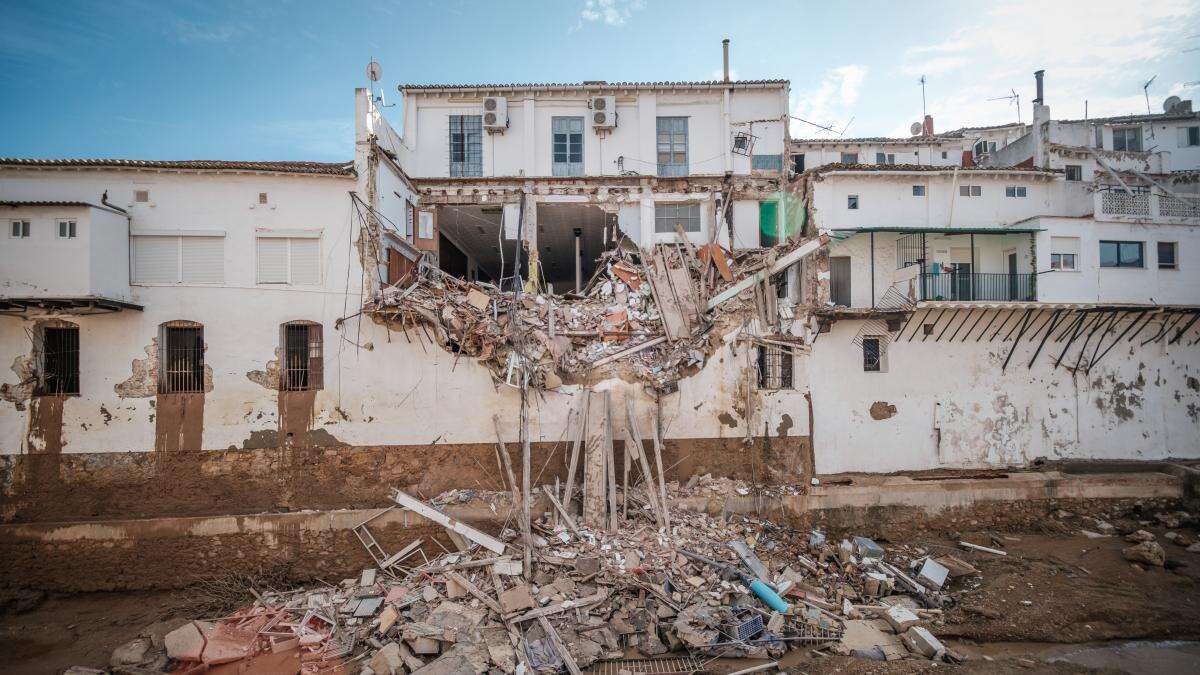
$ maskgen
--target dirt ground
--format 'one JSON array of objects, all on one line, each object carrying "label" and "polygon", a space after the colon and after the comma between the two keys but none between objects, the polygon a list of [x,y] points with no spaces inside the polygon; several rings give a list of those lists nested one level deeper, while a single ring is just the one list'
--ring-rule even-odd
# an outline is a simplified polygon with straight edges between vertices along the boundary
[{"label": "dirt ground", "polygon": [[[1039,521],[993,528],[987,519],[965,520],[933,531],[920,527],[898,528],[904,539],[888,540],[881,531],[877,540],[885,546],[904,544],[935,553],[951,551],[979,568],[981,575],[952,581],[958,600],[930,630],[968,661],[956,667],[916,659],[885,663],[840,656],[816,655],[807,650],[792,651],[784,663],[789,673],[909,673],[950,668],[970,673],[1017,672],[1144,672],[1158,674],[1200,671],[1200,556],[1164,536],[1172,530],[1187,540],[1197,540],[1196,518],[1186,518],[1184,526],[1168,529],[1155,515],[1161,508],[1138,504],[1115,511],[1101,504],[1087,516],[1061,511]],[[0,602],[7,610],[0,618],[0,673],[55,673],[75,664],[105,668],[111,651],[152,623],[196,617],[187,607],[192,598],[186,590],[150,593],[92,593],[67,596],[25,597],[21,603]],[[1139,528],[1154,533],[1168,555],[1166,568],[1135,566],[1123,558],[1120,550],[1131,545],[1121,536]],[[965,550],[956,545],[961,540],[1005,549],[1007,556]],[[1092,515],[1115,527],[1113,536],[1090,538],[1079,531],[1100,529]],[[1131,641],[1172,642],[1164,648],[1119,647]],[[724,663],[713,665],[716,672],[728,672],[737,668]]]}]

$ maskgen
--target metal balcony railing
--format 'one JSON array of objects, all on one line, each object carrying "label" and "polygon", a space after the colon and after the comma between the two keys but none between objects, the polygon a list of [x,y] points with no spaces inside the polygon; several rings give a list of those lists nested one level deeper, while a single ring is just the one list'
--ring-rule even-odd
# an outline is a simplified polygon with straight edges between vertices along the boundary
[{"label": "metal balcony railing", "polygon": [[942,272],[938,274],[926,273],[921,275],[921,300],[994,301],[1034,301],[1036,297],[1036,274],[1031,274]]}]

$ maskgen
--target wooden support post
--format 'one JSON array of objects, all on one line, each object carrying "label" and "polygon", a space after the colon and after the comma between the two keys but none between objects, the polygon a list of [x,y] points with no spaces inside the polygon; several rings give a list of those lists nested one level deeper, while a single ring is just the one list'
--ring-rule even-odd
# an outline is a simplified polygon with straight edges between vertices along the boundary
[{"label": "wooden support post", "polygon": [[671,529],[669,506],[666,495],[665,484],[666,481],[663,469],[662,454],[662,444],[660,436],[660,430],[657,420],[652,420],[653,445],[656,467],[658,474],[659,481],[658,485],[661,505],[662,505],[664,522],[667,532],[670,533]]},{"label": "wooden support post", "polygon": [[615,533],[618,527],[618,515],[616,500],[616,479],[614,446],[612,434],[611,392],[605,390],[604,395],[605,429],[604,438],[604,450],[605,454],[608,494],[608,527],[610,532]]},{"label": "wooden support post", "polygon": [[578,427],[573,441],[567,476],[565,491],[562,503],[569,510],[572,504],[576,474],[581,447],[585,441],[591,391],[586,389],[582,391],[583,397],[581,405],[576,418]]},{"label": "wooden support post", "polygon": [[633,441],[636,445],[636,452],[642,471],[645,476],[647,487],[647,491],[651,505],[655,512],[655,520],[660,528],[665,527],[664,508],[660,501],[660,494],[654,476],[650,471],[640,433],[632,406],[632,402],[626,399],[626,420],[628,429]]},{"label": "wooden support post", "polygon": [[605,406],[606,398],[598,395],[597,405],[593,406],[589,404],[586,428],[586,443],[584,449],[584,464],[582,496],[583,500],[582,514],[584,523],[587,527],[598,530],[604,528],[607,522],[605,493],[607,480],[605,458],[605,437],[607,433]]}]

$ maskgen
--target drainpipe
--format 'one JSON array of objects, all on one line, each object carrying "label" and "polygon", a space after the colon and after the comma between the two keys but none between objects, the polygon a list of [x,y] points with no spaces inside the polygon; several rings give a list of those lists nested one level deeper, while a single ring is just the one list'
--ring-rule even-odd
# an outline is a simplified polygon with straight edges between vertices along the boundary
[{"label": "drainpipe", "polygon": [[[723,91],[722,118],[724,137],[724,172],[728,175],[732,170],[732,154],[731,145],[732,141],[730,112],[731,106],[731,87],[726,86]],[[727,38],[722,41],[723,49],[723,82],[730,83],[729,53],[730,40]],[[732,238],[730,243],[732,247]]]},{"label": "drainpipe", "polygon": [[[132,286],[132,253],[131,249],[132,225],[132,217],[126,209],[116,206],[108,201],[107,190],[105,190],[102,195],[100,202],[104,206],[125,215],[127,222],[127,243],[126,247],[127,253],[127,286]],[[132,297],[131,290],[130,297]]]}]

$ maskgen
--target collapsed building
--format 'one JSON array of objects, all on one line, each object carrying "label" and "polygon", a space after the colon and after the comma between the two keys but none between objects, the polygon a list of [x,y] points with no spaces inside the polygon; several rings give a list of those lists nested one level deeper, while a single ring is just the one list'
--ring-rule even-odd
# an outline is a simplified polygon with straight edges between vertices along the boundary
[{"label": "collapsed building", "polygon": [[[530,492],[531,486],[563,500],[562,518],[616,513],[616,476],[633,468],[675,488],[705,474],[744,481],[755,499],[771,483],[800,498],[829,474],[1032,467],[1043,460],[1196,458],[1200,453],[1200,276],[1187,262],[1200,245],[1197,187],[1200,118],[1179,101],[1164,114],[1069,123],[1052,121],[1040,93],[1032,123],[936,133],[928,118],[906,139],[792,139],[787,80],[401,85],[403,122],[393,127],[372,90],[356,91],[354,159],[346,163],[0,159],[0,206],[9,236],[0,241],[0,362],[12,365],[0,385],[0,543],[27,552],[11,569],[31,582],[82,590],[179,581],[179,570],[146,565],[136,582],[115,573],[129,555],[166,559],[150,540],[204,537],[225,543],[250,531],[321,572],[353,566],[328,543],[366,543],[358,509],[378,505],[391,486],[425,498],[451,489]],[[55,546],[77,546],[103,574],[72,575],[70,557],[41,555]],[[407,512],[369,516],[415,537]],[[113,521],[109,528],[58,529],[62,522]],[[1036,493],[1047,499],[1067,492],[1055,479]],[[554,483],[581,486],[577,507]],[[643,490],[636,508],[647,510],[655,491]],[[836,559],[832,545],[804,548]],[[352,582],[333,595],[358,594]]]}]

